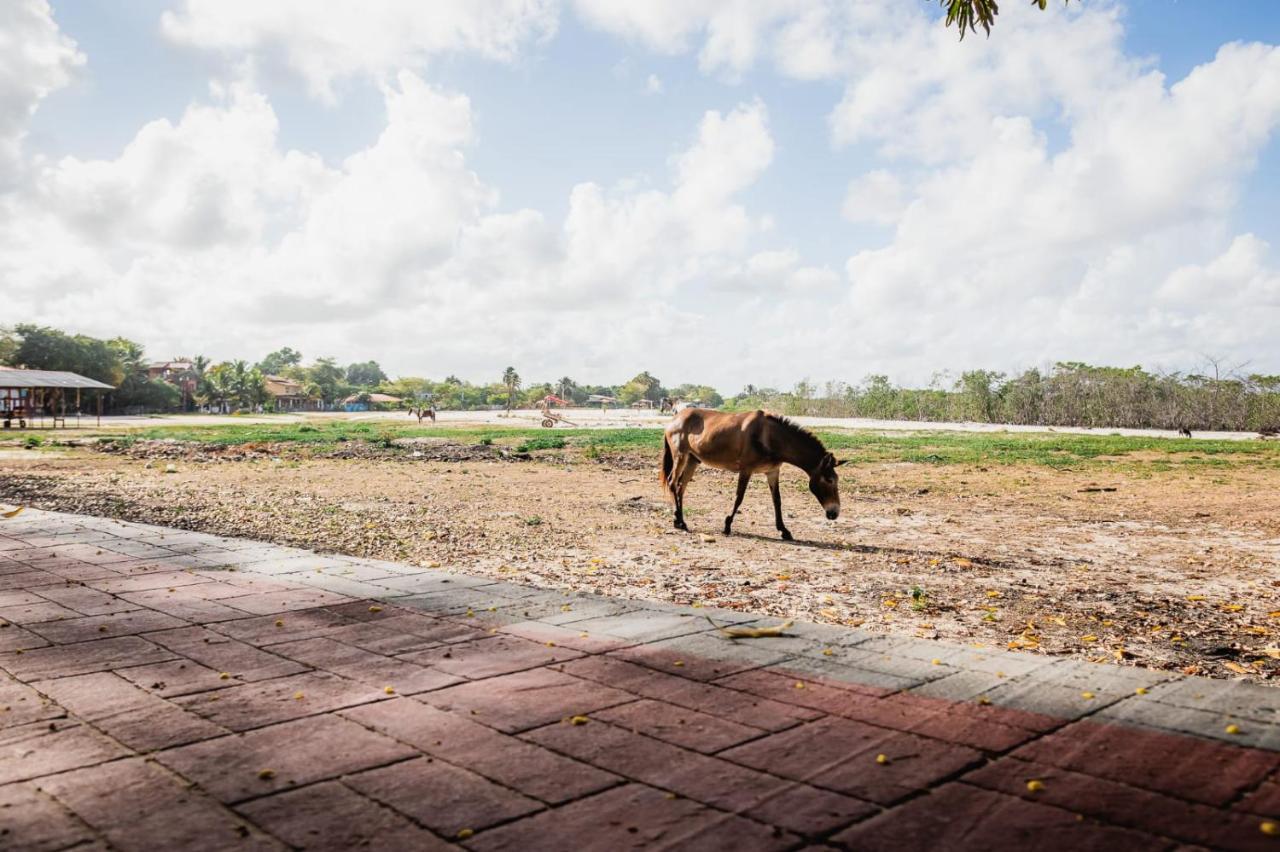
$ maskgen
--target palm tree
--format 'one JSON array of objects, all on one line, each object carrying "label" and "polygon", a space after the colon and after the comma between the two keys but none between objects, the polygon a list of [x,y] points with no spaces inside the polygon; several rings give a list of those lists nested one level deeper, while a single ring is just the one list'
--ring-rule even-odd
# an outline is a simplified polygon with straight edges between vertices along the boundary
[{"label": "palm tree", "polygon": [[507,412],[509,413],[513,410],[515,394],[519,389],[521,385],[521,378],[513,366],[508,366],[504,371],[502,378],[502,382],[507,391]]},{"label": "palm tree", "polygon": [[566,376],[561,378],[558,382],[558,396],[567,401],[572,401],[572,396],[576,388],[576,383],[570,378]]},{"label": "palm tree", "polygon": [[192,358],[178,357],[176,361],[189,363],[189,367],[181,372],[178,378],[183,397],[183,410],[190,410],[199,397],[203,395],[203,385],[205,381],[205,372],[210,362],[206,356],[198,355]]},{"label": "palm tree", "polygon": [[235,394],[235,386],[233,370],[231,365],[224,362],[209,368],[204,375],[205,380],[200,391],[200,397],[203,404],[215,406],[219,413],[226,413],[228,404]]},{"label": "palm tree", "polygon": [[[962,40],[967,31],[974,31],[980,25],[989,36],[999,10],[996,0],[938,0],[947,13],[946,26],[956,23]],[[1048,0],[1030,0],[1042,10],[1046,9]]]}]

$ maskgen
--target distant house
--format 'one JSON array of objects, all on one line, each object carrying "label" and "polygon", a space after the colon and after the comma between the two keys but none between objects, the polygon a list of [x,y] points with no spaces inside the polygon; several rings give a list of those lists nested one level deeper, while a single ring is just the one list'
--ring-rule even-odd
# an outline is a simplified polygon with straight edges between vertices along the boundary
[{"label": "distant house", "polygon": [[376,408],[383,408],[401,403],[401,398],[379,393],[360,393],[351,395],[341,401],[345,411],[352,412],[366,411]]},{"label": "distant house", "polygon": [[264,378],[267,393],[273,402],[277,411],[301,411],[320,410],[322,406],[322,401],[307,394],[302,382],[284,377],[267,374]]},{"label": "distant house", "polygon": [[179,389],[182,394],[184,409],[191,405],[194,399],[198,383],[192,362],[184,360],[172,360],[148,364],[146,368],[147,377],[151,380],[161,380]]},{"label": "distant house", "polygon": [[176,380],[184,373],[193,372],[193,365],[190,361],[180,360],[153,362],[146,367],[148,379],[162,379],[176,384]]}]

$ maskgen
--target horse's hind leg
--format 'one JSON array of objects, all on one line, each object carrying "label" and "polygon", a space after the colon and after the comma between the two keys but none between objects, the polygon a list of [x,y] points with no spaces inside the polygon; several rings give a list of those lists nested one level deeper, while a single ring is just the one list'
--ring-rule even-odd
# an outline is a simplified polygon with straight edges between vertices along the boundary
[{"label": "horse's hind leg", "polygon": [[687,452],[679,454],[675,470],[673,474],[674,485],[673,490],[675,505],[675,514],[674,527],[688,532],[688,528],[683,515],[683,502],[685,491],[689,482],[693,477],[699,464],[699,460]]},{"label": "horse's hind leg", "polygon": [[732,523],[743,500],[751,477],[751,473],[745,471],[740,473],[739,477],[735,502],[732,510],[729,516],[725,518],[724,527],[724,533],[726,536],[731,534],[731,529]]},{"label": "horse's hind leg", "polygon": [[780,531],[783,541],[789,541],[793,540],[793,536],[786,527],[783,518],[780,493],[779,480],[779,473],[776,469],[767,474],[768,481],[771,492],[775,513],[776,528]]}]

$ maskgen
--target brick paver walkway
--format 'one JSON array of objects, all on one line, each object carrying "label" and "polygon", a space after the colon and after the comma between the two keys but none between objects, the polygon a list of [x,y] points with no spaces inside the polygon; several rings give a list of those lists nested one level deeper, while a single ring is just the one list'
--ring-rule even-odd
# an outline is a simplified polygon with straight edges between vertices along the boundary
[{"label": "brick paver walkway", "polygon": [[[1280,691],[1270,688],[797,624],[784,638],[733,641],[711,630],[702,610],[558,593],[418,568],[113,521],[29,510],[0,528],[0,849],[434,849],[457,843],[474,850],[767,849],[1280,849]],[[746,621],[742,614],[714,613],[719,621]]]}]

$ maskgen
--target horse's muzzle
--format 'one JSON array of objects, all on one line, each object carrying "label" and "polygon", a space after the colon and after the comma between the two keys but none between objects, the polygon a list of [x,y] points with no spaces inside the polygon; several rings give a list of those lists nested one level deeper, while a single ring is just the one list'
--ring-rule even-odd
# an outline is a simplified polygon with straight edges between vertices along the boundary
[{"label": "horse's muzzle", "polygon": [[839,508],[831,508],[826,510],[826,517],[830,520],[836,520],[839,515]]}]

